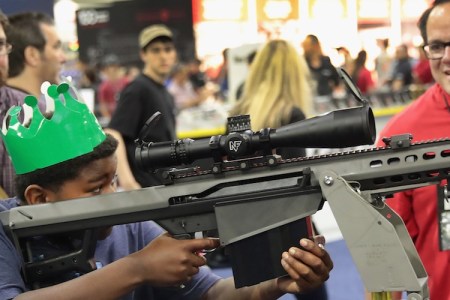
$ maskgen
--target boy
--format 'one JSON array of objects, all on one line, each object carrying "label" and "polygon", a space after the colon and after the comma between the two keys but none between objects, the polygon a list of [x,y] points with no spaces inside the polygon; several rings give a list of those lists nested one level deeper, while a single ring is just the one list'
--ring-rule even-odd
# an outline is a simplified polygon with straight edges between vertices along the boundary
[{"label": "boy", "polygon": [[[267,281],[250,287],[235,289],[232,278],[222,279],[212,273],[205,266],[205,260],[196,254],[206,249],[215,249],[219,241],[212,239],[178,240],[172,238],[153,222],[142,222],[105,228],[101,231],[95,253],[95,261],[99,269],[80,276],[76,274],[64,274],[44,288],[29,290],[20,275],[22,263],[19,253],[0,229],[0,299],[118,299],[210,299],[276,299],[285,293],[299,293],[317,287],[326,280],[333,265],[327,252],[311,241],[303,239],[299,242],[303,249],[293,247],[282,254],[281,263],[289,276]],[[115,154],[118,142],[112,137],[104,133],[94,116],[85,105],[70,96],[68,84],[54,85],[48,88],[48,95],[53,99],[55,108],[52,116],[44,117],[39,110],[36,98],[30,96],[25,99],[26,104],[34,109],[31,123],[26,128],[18,121],[19,110],[16,106],[8,112],[7,121],[1,133],[17,174],[16,182],[18,198],[10,199],[0,204],[0,211],[20,205],[31,205],[91,196],[114,192],[117,162]],[[40,249],[36,259],[43,258],[67,245],[55,244],[54,240],[41,238],[30,245]],[[29,148],[33,145],[39,145],[39,149],[29,156]],[[64,103],[58,98],[62,94],[65,99]]]}]

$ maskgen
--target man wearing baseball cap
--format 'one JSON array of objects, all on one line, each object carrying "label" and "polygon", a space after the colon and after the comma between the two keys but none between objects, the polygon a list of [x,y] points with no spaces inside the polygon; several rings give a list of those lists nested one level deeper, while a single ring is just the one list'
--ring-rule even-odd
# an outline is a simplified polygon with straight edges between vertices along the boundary
[{"label": "man wearing baseball cap", "polygon": [[140,56],[144,64],[142,72],[122,91],[115,111],[106,130],[119,141],[117,153],[118,157],[118,177],[121,188],[128,190],[157,185],[162,183],[157,176],[149,172],[145,172],[139,169],[134,163],[135,147],[134,142],[145,123],[154,113],[159,111],[162,115],[157,124],[157,129],[150,132],[147,141],[155,142],[170,141],[176,139],[175,128],[175,107],[173,99],[164,86],[164,82],[169,75],[177,59],[177,54],[174,44],[172,31],[164,25],[158,24],[144,28],[139,35]]}]

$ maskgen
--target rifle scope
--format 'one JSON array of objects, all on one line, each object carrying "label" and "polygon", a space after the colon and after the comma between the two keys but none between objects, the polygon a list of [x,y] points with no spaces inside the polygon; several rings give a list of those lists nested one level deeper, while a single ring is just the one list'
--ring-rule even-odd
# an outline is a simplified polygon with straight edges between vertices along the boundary
[{"label": "rifle scope", "polygon": [[146,142],[138,139],[135,154],[136,164],[144,170],[155,170],[159,168],[167,168],[191,163],[198,159],[213,158],[218,161],[225,157],[229,159],[237,159],[250,156],[260,151],[266,155],[272,153],[272,149],[283,147],[318,148],[340,148],[373,144],[376,136],[375,122],[372,110],[368,105],[338,110],[297,122],[275,129],[268,128],[262,129],[258,132],[253,132],[245,126],[236,126],[241,130],[233,132],[231,128],[229,135],[219,135],[197,140],[189,139],[184,139],[166,142]]}]

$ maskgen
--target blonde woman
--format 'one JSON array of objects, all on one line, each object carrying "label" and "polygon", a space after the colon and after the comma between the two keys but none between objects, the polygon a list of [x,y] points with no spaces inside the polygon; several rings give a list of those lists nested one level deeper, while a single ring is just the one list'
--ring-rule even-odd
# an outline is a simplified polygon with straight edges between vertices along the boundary
[{"label": "blonde woman", "polygon": [[[249,114],[251,118],[252,130],[257,131],[263,128],[276,128],[294,122],[302,120],[311,113],[312,99],[311,83],[309,69],[304,59],[298,52],[293,45],[284,40],[273,40],[266,43],[258,52],[250,68],[245,83],[242,96],[236,104],[230,111],[229,115],[236,115]],[[282,149],[280,154],[285,158],[304,155],[304,149]]]}]

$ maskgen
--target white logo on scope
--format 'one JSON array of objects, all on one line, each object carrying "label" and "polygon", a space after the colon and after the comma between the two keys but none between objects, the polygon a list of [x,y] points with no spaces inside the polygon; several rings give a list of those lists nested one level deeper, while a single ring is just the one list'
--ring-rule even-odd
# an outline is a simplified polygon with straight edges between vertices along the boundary
[{"label": "white logo on scope", "polygon": [[229,143],[229,147],[230,151],[232,151],[237,152],[242,142],[243,141],[230,141]]}]

